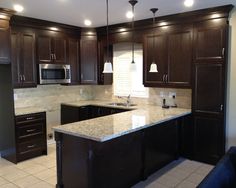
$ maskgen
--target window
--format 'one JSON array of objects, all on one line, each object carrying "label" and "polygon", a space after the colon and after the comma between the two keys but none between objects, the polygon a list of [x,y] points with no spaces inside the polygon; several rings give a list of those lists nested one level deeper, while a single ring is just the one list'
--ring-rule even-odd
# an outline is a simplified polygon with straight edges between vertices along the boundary
[{"label": "window", "polygon": [[114,72],[113,70],[114,90],[114,95],[117,96],[127,96],[130,94],[134,97],[143,97],[147,98],[148,96],[148,88],[145,88],[143,84],[143,54],[142,45],[138,44],[135,44],[135,51],[134,55],[135,65],[135,70],[131,70],[132,53],[131,48],[131,43],[122,43],[118,44],[115,44],[113,48],[114,49],[113,56],[113,64]]}]

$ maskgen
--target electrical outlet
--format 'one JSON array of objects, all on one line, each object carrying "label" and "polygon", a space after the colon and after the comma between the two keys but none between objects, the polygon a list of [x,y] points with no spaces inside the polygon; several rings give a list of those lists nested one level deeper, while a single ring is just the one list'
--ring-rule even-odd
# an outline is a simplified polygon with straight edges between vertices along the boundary
[{"label": "electrical outlet", "polygon": [[48,139],[53,139],[53,134],[51,133],[48,134]]},{"label": "electrical outlet", "polygon": [[169,92],[169,98],[173,98],[173,95],[176,99],[176,92]]}]

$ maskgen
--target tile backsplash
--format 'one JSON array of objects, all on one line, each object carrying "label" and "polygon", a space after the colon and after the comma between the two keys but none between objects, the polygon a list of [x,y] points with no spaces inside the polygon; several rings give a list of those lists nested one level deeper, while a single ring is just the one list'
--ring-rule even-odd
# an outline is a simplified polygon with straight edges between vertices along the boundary
[{"label": "tile backsplash", "polygon": [[[14,89],[15,108],[28,107],[37,107],[44,108],[47,112],[47,132],[50,133],[52,132],[51,128],[54,126],[60,125],[60,104],[66,102],[71,102],[81,100],[91,100],[95,99],[100,100],[110,100],[122,102],[123,99],[118,99],[118,97],[113,95],[113,87],[109,85],[110,86],[100,86],[96,85],[92,86],[88,85],[84,86],[83,85],[77,86],[48,85],[47,85],[38,85],[38,88],[18,89]],[[176,97],[175,101],[178,107],[187,108],[191,108],[191,89],[181,89],[153,88],[149,88],[149,98],[138,98],[132,97],[132,103],[143,104],[161,105],[163,99],[160,95],[160,91],[164,93],[167,103],[167,104],[172,102],[168,95],[170,91],[176,93]]]}]

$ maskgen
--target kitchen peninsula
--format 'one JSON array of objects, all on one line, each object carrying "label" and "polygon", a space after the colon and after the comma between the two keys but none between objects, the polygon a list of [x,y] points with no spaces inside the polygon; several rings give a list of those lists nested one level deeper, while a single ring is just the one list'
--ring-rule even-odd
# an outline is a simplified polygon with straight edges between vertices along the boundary
[{"label": "kitchen peninsula", "polygon": [[[57,187],[120,187],[129,187],[133,185],[170,162],[178,158],[179,154],[179,129],[184,120],[191,112],[191,110],[178,108],[164,109],[158,106],[147,105],[147,106],[127,108],[128,111],[111,115],[63,125],[54,128],[57,147]],[[86,104],[84,103],[75,103],[65,104],[77,107],[88,105],[102,106],[109,107],[103,103],[99,102],[92,103],[90,102]],[[120,108],[111,106],[109,106],[113,108]]]}]

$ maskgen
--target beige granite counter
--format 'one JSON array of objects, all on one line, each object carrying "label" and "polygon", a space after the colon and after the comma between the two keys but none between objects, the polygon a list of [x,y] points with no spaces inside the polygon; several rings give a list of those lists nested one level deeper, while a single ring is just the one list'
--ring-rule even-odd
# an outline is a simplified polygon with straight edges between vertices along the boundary
[{"label": "beige granite counter", "polygon": [[15,108],[15,114],[16,116],[21,115],[31,114],[34,113],[45,112],[46,110],[42,108],[36,107],[27,107],[25,108]]},{"label": "beige granite counter", "polygon": [[[134,110],[116,114],[97,118],[63,125],[61,126],[54,127],[54,131],[80,137],[102,142],[133,132],[173,119],[190,114],[192,110],[188,109],[175,108],[163,109],[158,106],[146,105],[148,106],[138,106],[132,107]],[[63,104],[75,106],[94,105],[111,107],[122,108],[127,108],[125,107],[120,107],[108,105],[109,102],[95,101],[81,101],[73,103],[65,103]]]}]

